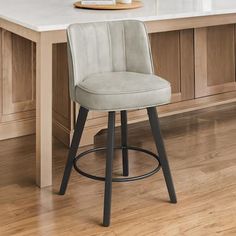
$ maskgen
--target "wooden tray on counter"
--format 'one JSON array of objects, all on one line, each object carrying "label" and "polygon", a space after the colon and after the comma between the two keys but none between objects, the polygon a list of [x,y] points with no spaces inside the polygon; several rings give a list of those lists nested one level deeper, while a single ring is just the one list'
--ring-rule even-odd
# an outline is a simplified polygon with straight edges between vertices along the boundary
[{"label": "wooden tray on counter", "polygon": [[82,5],[80,1],[73,4],[77,8],[91,9],[98,10],[119,10],[132,9],[139,8],[143,6],[143,3],[139,1],[134,1],[130,4],[117,3],[113,5]]}]

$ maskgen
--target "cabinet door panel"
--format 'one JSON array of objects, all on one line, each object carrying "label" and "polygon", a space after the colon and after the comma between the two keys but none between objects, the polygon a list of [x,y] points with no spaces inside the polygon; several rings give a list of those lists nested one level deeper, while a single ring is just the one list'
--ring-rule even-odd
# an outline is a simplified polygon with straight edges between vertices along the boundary
[{"label": "cabinet door panel", "polygon": [[5,30],[2,30],[1,35],[1,40],[2,62],[1,64],[2,68],[2,86],[1,90],[2,96],[2,115],[1,119],[3,122],[13,120],[24,118],[35,115],[35,48],[35,44],[30,41]]},{"label": "cabinet door panel", "polygon": [[69,96],[69,76],[68,72],[67,53],[67,44],[65,43],[60,43],[62,44],[57,44],[53,45],[53,113],[54,119],[56,119],[60,124],[69,129],[70,129],[71,125],[71,115],[72,103]]},{"label": "cabinet door panel", "polygon": [[172,91],[172,102],[175,102],[194,98],[194,62],[193,39],[193,30],[189,30],[175,31],[171,32],[157,33],[150,35],[154,65],[155,73],[160,76],[166,79],[171,83]]},{"label": "cabinet door panel", "polygon": [[218,26],[195,29],[195,60],[196,68],[195,73],[196,87],[195,89],[196,97],[201,97],[221,93],[232,91],[236,89],[235,72],[235,25],[224,25],[222,26]]}]

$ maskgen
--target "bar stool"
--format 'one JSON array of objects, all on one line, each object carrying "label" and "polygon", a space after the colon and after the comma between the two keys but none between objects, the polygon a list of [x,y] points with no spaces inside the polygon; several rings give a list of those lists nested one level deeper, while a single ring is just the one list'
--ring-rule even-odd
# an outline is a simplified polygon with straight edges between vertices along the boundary
[{"label": "bar stool", "polygon": [[[63,195],[65,194],[72,168],[74,165],[75,170],[87,177],[97,180],[105,181],[104,205],[103,226],[110,226],[111,201],[112,191],[112,182],[121,182],[138,180],[152,175],[158,171],[162,167],[171,203],[177,203],[175,191],[160,129],[156,106],[169,103],[171,95],[171,88],[169,82],[153,74],[153,64],[148,36],[146,31],[145,26],[142,22],[133,20],[121,21],[77,24],[73,24],[67,29],[68,44],[68,49],[70,92],[70,96],[73,101],[80,104],[80,109],[76,124],[72,141],[59,193]],[[158,150],[158,155],[148,150],[137,147],[129,147],[127,141],[127,110],[142,109],[147,109],[150,124],[155,143]],[[108,128],[107,147],[91,149],[76,156],[86,120],[87,116],[89,110],[108,112]],[[129,177],[128,150],[142,151],[157,161],[157,165],[153,170],[146,174],[139,176]],[[85,157],[88,153],[101,151],[102,150],[107,150],[105,176],[106,177],[96,176],[86,173],[79,168],[78,162],[81,157]],[[115,149],[122,149],[123,173],[125,177],[119,178],[112,178],[112,172],[113,158]],[[115,114],[118,110],[121,114],[121,147],[114,147]]]}]

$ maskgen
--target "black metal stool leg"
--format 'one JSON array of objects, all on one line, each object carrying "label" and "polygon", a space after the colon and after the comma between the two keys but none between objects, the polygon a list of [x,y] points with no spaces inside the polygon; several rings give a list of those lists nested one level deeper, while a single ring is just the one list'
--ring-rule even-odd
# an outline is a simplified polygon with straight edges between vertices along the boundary
[{"label": "black metal stool leg", "polygon": [[112,187],[112,173],[113,165],[114,149],[115,129],[115,112],[114,111],[110,112],[109,111],[108,124],[108,128],[107,147],[106,168],[105,179],[105,184],[104,203],[104,207],[103,222],[103,226],[108,227],[110,224],[111,205]]},{"label": "black metal stool leg", "polygon": [[121,111],[121,138],[122,152],[122,156],[123,172],[123,176],[128,176],[129,174],[129,168],[128,157],[127,140],[127,111]]},{"label": "black metal stool leg", "polygon": [[147,108],[149,119],[150,124],[155,142],[158,150],[159,157],[162,167],[166,183],[169,194],[170,200],[173,203],[177,203],[177,200],[175,192],[174,185],[172,179],[169,165],[165,149],[164,144],[161,133],[160,126],[156,109],[155,107],[149,107],[151,108]]},{"label": "black metal stool leg", "polygon": [[86,108],[80,107],[79,113],[76,124],[72,141],[70,148],[66,165],[59,193],[60,195],[64,195],[66,191],[72,168],[74,159],[76,156],[76,155],[79,145],[83,131],[84,127],[87,117],[88,111]]}]

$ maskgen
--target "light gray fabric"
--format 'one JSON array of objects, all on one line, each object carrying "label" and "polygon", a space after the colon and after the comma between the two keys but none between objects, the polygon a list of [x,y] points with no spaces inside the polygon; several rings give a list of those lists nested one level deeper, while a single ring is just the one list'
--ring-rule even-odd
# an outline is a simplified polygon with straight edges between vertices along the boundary
[{"label": "light gray fabric", "polygon": [[148,37],[144,24],[139,21],[127,20],[129,21],[100,22],[96,23],[74,24],[70,26],[67,31],[68,39],[68,50],[70,77],[70,93],[71,99],[92,110],[113,110],[134,109],[157,105],[169,102],[170,98],[170,83],[153,75],[153,66]]},{"label": "light gray fabric", "polygon": [[150,74],[144,74],[132,72],[106,72],[87,76],[76,88],[76,97],[82,106],[94,110],[121,110],[138,109],[152,106],[156,106],[158,104],[163,104],[169,102],[171,91],[169,82],[154,75]]}]

